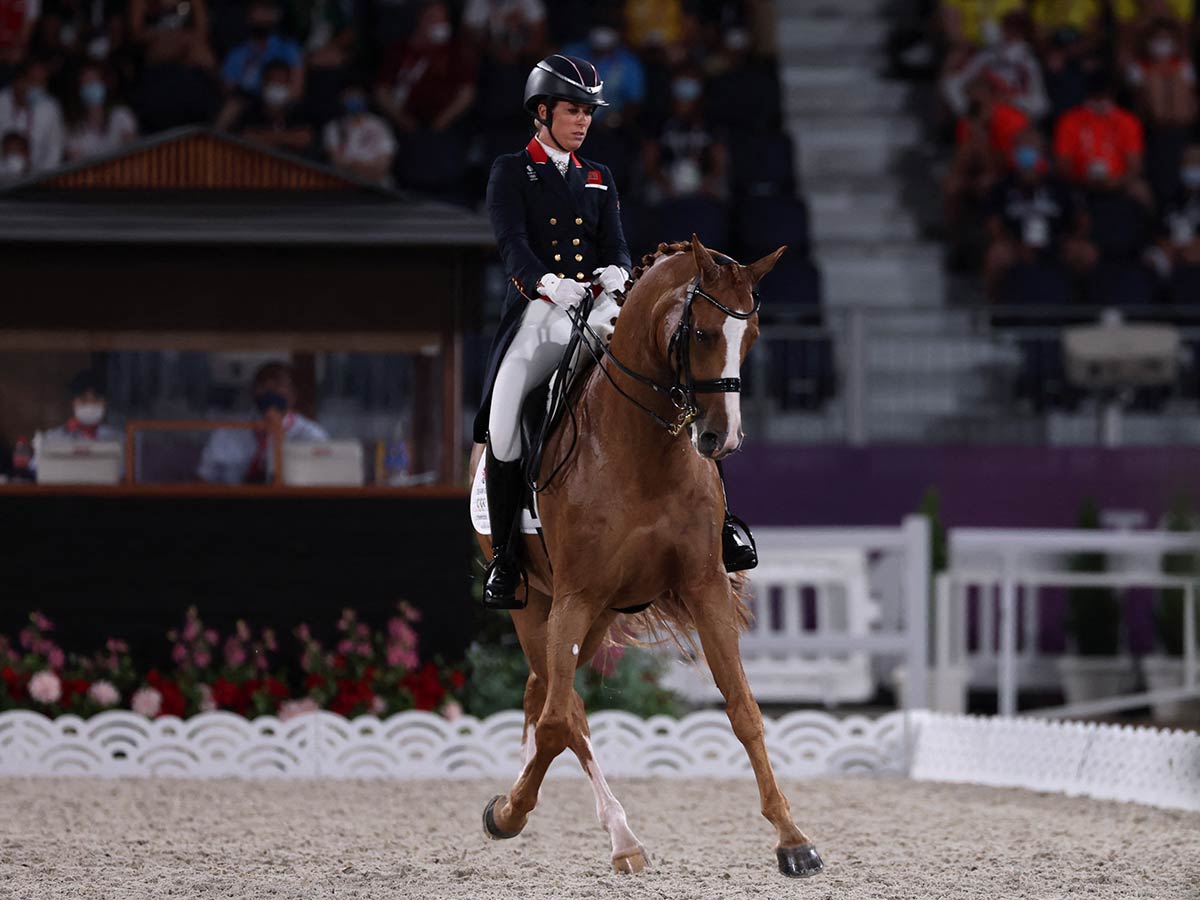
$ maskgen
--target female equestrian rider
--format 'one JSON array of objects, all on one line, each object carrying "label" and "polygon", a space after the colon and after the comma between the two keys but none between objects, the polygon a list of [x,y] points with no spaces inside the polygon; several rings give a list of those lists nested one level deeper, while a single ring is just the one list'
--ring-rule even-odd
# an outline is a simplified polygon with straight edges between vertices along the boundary
[{"label": "female equestrian rider", "polygon": [[[499,609],[521,608],[514,595],[523,575],[519,559],[521,535],[517,522],[525,489],[521,460],[520,411],[525,396],[555,369],[571,336],[571,323],[566,311],[581,303],[593,280],[611,295],[624,290],[632,266],[620,219],[617,188],[607,166],[575,156],[587,133],[595,108],[608,105],[603,98],[603,85],[594,66],[585,60],[556,54],[538,63],[527,76],[523,108],[534,117],[536,134],[522,151],[498,157],[491,170],[486,201],[509,281],[500,324],[490,354],[483,401],[473,429],[476,443],[487,443],[485,478],[494,557],[485,576],[484,605]],[[752,548],[742,543],[728,516],[723,531],[723,557],[730,572],[756,564]]]}]

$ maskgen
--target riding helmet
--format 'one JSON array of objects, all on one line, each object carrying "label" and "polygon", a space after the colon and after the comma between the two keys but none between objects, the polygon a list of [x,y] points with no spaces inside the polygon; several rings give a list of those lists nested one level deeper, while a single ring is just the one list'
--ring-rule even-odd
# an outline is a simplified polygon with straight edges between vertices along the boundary
[{"label": "riding helmet", "polygon": [[609,105],[603,98],[603,84],[594,65],[584,59],[555,54],[536,64],[527,78],[524,94],[524,109],[536,117],[538,103],[551,98],[604,108]]}]

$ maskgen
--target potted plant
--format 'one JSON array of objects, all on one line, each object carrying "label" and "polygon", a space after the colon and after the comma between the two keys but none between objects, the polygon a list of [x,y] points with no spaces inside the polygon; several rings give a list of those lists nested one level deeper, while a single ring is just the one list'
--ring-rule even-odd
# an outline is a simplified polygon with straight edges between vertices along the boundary
[{"label": "potted plant", "polygon": [[[1184,683],[1183,662],[1185,592],[1182,587],[1160,590],[1154,612],[1154,619],[1160,652],[1144,656],[1141,661],[1143,674],[1148,690],[1154,691],[1181,687]],[[1152,713],[1155,721],[1177,723],[1187,721],[1200,721],[1200,699],[1152,704]],[[1171,575],[1200,577],[1200,553],[1165,553],[1162,565],[1163,572]],[[1196,530],[1197,521],[1186,497],[1176,499],[1167,515],[1166,530],[1173,532],[1187,532]],[[1200,645],[1200,615],[1197,619],[1196,641]]]},{"label": "potted plant", "polygon": [[[926,697],[930,708],[939,712],[962,714],[966,712],[970,665],[963,660],[951,663],[947,669],[936,670],[936,610],[933,602],[937,575],[948,568],[948,546],[946,529],[941,519],[940,506],[940,495],[936,487],[928,487],[923,496],[918,513],[928,519],[930,535],[929,546],[930,591],[928,624],[930,664]],[[899,665],[893,670],[892,677],[900,706],[907,708],[907,674],[905,665]]]},{"label": "potted plant", "polygon": [[[1122,603],[1112,588],[1096,586],[1076,586],[1069,590],[1066,623],[1069,651],[1058,659],[1058,668],[1067,704],[1075,704],[1109,697],[1132,691],[1135,683],[1135,673],[1131,657],[1121,652]],[[1107,559],[1103,553],[1079,553],[1071,560],[1070,571],[1077,573],[1101,573],[1107,570]],[[1095,502],[1089,498],[1083,503],[1077,524],[1080,529],[1100,529],[1100,516]]]}]

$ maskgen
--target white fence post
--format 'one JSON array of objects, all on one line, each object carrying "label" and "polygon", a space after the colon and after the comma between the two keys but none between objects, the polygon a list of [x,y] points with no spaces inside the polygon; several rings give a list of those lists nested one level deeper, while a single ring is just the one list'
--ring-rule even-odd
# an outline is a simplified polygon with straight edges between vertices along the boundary
[{"label": "white fence post", "polygon": [[929,629],[928,609],[930,600],[930,530],[928,521],[924,516],[910,515],[904,521],[903,528],[905,536],[905,621],[907,636],[906,671],[907,685],[907,708],[928,709]]},{"label": "white fence post", "polygon": [[1012,716],[1016,714],[1017,703],[1016,638],[1017,634],[1016,595],[1012,555],[1006,551],[1002,561],[1001,602],[1001,640],[999,714],[1003,716]]}]

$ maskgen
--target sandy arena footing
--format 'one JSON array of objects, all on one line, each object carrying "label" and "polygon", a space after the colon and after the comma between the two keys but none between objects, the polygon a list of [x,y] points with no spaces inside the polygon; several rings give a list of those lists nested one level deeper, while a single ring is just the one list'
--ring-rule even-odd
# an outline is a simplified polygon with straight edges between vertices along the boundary
[{"label": "sandy arena footing", "polygon": [[486,841],[479,816],[489,798],[509,785],[491,781],[256,781],[0,779],[0,898],[85,900],[323,898],[386,898],[390,900],[563,900],[567,898],[816,898],[820,900],[974,898],[993,900],[1200,899],[1200,814],[1012,790],[882,779],[825,779],[786,783],[798,824],[819,844],[827,871],[808,881],[787,880],[776,871],[772,830],[759,815],[757,793],[751,781],[620,780],[612,785],[651,856],[649,870],[638,877],[611,873],[608,841],[596,819],[592,794],[585,780],[550,780],[524,834],[508,842]]}]

